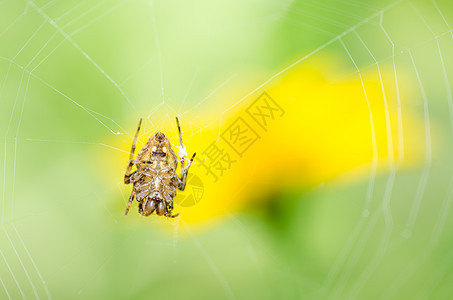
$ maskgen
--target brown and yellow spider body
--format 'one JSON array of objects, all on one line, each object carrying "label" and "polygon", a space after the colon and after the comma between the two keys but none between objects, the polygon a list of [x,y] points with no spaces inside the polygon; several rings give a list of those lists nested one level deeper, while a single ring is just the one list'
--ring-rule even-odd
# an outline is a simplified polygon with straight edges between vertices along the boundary
[{"label": "brown and yellow spider body", "polygon": [[[124,178],[124,184],[133,184],[133,189],[128,202],[125,214],[127,215],[131,204],[135,197],[139,204],[138,211],[142,216],[150,216],[155,210],[157,215],[174,218],[180,214],[173,215],[173,199],[176,195],[177,188],[182,191],[185,189],[188,170],[196,154],[195,152],[186,167],[185,164],[185,158],[186,152],[182,140],[182,136],[178,118],[176,118],[179,134],[180,145],[179,149],[181,177],[179,177],[176,172],[178,164],[178,159],[172,148],[169,140],[163,133],[159,132],[152,135],[144,146],[139,152],[135,160],[133,159],[136,143],[142,120],[141,119],[135,136],[133,142],[128,165]],[[132,173],[132,169],[135,164],[136,170]]]}]

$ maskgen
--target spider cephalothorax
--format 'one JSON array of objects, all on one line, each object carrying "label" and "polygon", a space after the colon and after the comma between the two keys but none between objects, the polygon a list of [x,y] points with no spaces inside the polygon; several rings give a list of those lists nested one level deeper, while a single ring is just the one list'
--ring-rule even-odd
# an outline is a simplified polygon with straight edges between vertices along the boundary
[{"label": "spider cephalothorax", "polygon": [[[129,162],[124,178],[125,184],[133,183],[133,189],[128,202],[126,210],[126,216],[134,197],[139,204],[139,213],[144,216],[150,216],[155,210],[157,215],[163,215],[173,218],[180,214],[172,215],[173,199],[176,195],[176,190],[184,190],[186,183],[188,170],[193,161],[196,153],[194,153],[187,166],[185,166],[185,146],[183,145],[181,132],[178,118],[176,118],[179,133],[180,145],[180,152],[181,176],[179,177],[176,172],[178,161],[177,157],[171,146],[169,139],[163,133],[159,132],[152,135],[138,154],[135,160],[133,158],[136,143],[142,120],[140,120],[139,124],[133,143],[130,155]],[[136,170],[132,173],[132,168],[135,164]]]}]

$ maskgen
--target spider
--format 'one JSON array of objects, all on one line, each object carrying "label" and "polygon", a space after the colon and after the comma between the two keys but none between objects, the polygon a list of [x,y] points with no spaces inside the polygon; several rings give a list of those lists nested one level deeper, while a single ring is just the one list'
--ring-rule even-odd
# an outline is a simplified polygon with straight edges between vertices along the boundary
[{"label": "spider", "polygon": [[[138,135],[141,127],[142,119],[140,119],[136,134],[135,134],[129,159],[129,163],[124,176],[124,183],[127,184],[133,183],[133,188],[126,209],[125,214],[127,215],[131,204],[135,197],[138,203],[138,212],[144,216],[150,216],[155,210],[157,215],[172,218],[178,217],[179,213],[173,216],[173,199],[176,195],[177,188],[182,191],[185,189],[188,171],[196,154],[195,152],[185,167],[186,149],[182,140],[181,130],[178,118],[176,117],[180,143],[179,150],[181,176],[179,177],[176,172],[178,161],[177,157],[171,146],[169,139],[162,132],[158,132],[152,135],[144,146],[137,155],[135,161],[133,158]],[[136,170],[132,173],[132,168],[135,164]]]}]

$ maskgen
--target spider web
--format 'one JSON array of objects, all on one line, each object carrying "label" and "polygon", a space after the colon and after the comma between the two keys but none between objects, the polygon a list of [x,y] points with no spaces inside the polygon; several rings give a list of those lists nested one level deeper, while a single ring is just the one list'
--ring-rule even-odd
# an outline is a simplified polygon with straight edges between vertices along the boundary
[{"label": "spider web", "polygon": [[[317,298],[360,298],[365,297],[400,298],[404,295],[451,298],[451,240],[448,229],[453,193],[450,151],[453,140],[453,103],[451,85],[453,31],[447,1],[388,1],[385,5],[352,1],[299,1],[232,2],[222,8],[238,14],[234,20],[206,18],[215,25],[209,28],[195,21],[201,9],[218,12],[206,2],[180,8],[188,13],[176,13],[171,4],[147,1],[24,1],[2,0],[0,4],[0,96],[4,136],[0,247],[0,278],[2,298],[88,298],[102,296],[110,298],[149,298],[151,281],[156,297],[198,296],[212,299],[220,295],[229,299],[248,297]],[[175,115],[180,115],[189,151],[194,149],[192,141],[214,127],[220,134],[231,112],[260,93],[295,67],[332,52],[351,67],[338,81],[346,78],[360,80],[368,107],[373,155],[368,178],[352,186],[341,187],[329,182],[307,193],[308,202],[318,203],[308,220],[292,222],[287,233],[304,247],[290,243],[281,249],[266,235],[266,227],[256,218],[244,213],[225,212],[225,219],[212,230],[200,230],[182,221],[162,225],[159,219],[123,221],[117,205],[105,199],[128,199],[119,180],[107,185],[101,178],[110,172],[118,179],[123,175],[91,167],[108,151],[128,156],[128,152],[113,143],[118,139],[130,144],[138,118],[145,118],[143,138],[172,124]],[[268,44],[259,33],[271,31],[283,24],[291,29],[296,40],[292,50],[299,58],[291,62],[249,52],[246,46],[258,48]],[[405,137],[412,129],[402,127],[406,111],[418,112],[423,120],[424,158],[421,167],[408,170],[401,167],[406,160]],[[380,160],[366,78],[376,73],[382,92],[385,112],[388,159]],[[191,21],[176,28],[178,40],[168,36],[167,28],[176,16]],[[317,221],[337,209],[337,229]],[[301,239],[300,234],[312,235],[338,235],[331,244],[317,238]],[[197,34],[184,34],[184,30],[208,35],[213,41],[197,40]],[[200,116],[215,109],[221,112],[206,121]],[[240,32],[256,33],[255,39],[244,41],[251,36],[235,36]],[[385,97],[389,90],[395,90],[395,104]],[[410,77],[417,87],[408,88],[404,77]],[[128,48],[128,59],[111,61],[124,56],[121,51]],[[300,200],[294,211],[308,209]],[[299,40],[301,36],[313,37],[309,44]],[[396,123],[389,115],[393,107],[397,113]],[[384,176],[377,171],[383,164],[388,170]],[[262,70],[263,62],[273,61]],[[134,28],[147,28],[144,34]],[[106,22],[111,17],[119,22]],[[124,45],[120,50],[111,46]]]}]

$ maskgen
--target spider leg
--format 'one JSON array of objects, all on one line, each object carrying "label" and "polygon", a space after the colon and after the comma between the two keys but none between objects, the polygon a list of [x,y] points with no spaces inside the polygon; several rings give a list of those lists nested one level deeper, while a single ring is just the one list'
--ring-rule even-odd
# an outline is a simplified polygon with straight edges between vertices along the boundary
[{"label": "spider leg", "polygon": [[172,215],[173,205],[171,202],[167,207],[166,210],[165,216],[171,218],[175,218],[180,215],[178,214],[180,213],[178,213],[174,215]]},{"label": "spider leg", "polygon": [[181,130],[179,120],[176,116],[176,120],[178,128],[180,144],[179,148],[179,152],[181,167],[181,176],[179,179],[178,189],[182,191],[185,189],[187,177],[188,170],[191,165],[196,154],[197,153],[194,153],[187,166],[185,166],[185,159],[186,153],[187,155],[186,149],[183,143]]},{"label": "spider leg", "polygon": [[174,215],[171,215],[171,213],[168,215],[166,216],[170,218],[175,218],[179,216],[181,214],[178,213]]},{"label": "spider leg", "polygon": [[125,215],[127,215],[131,204],[135,196],[135,189],[131,194],[129,199],[125,213]]},{"label": "spider leg", "polygon": [[142,119],[140,119],[139,123],[133,142],[130,154],[128,167],[127,167],[124,178],[124,182],[125,184],[129,184],[130,183],[130,179],[132,168],[135,162],[133,159],[134,154],[137,140],[138,135],[141,127],[142,121]]},{"label": "spider leg", "polygon": [[188,171],[193,161],[195,156],[196,156],[196,152],[195,152],[190,160],[188,164],[185,168],[182,168],[182,173],[179,184],[178,189],[182,191],[184,191],[186,184]]},{"label": "spider leg", "polygon": [[176,117],[176,120],[178,129],[180,145],[179,148],[179,153],[181,166],[181,170],[184,168],[186,151],[185,152],[185,147],[183,143],[182,136],[182,134],[178,117]]}]

